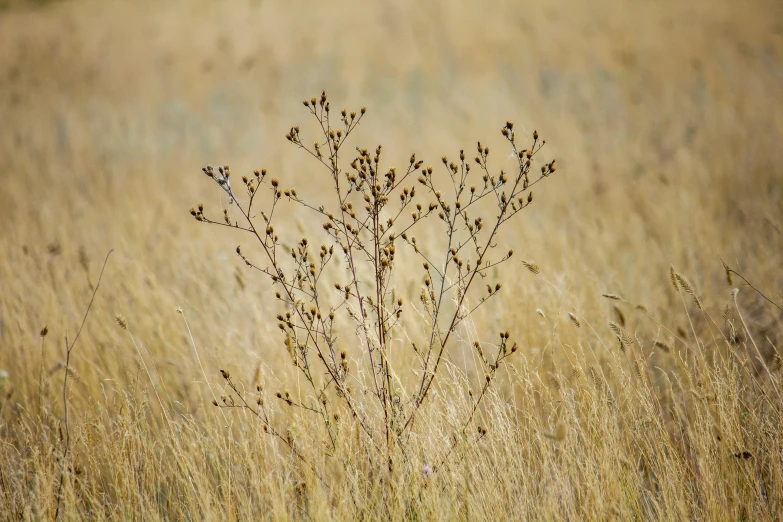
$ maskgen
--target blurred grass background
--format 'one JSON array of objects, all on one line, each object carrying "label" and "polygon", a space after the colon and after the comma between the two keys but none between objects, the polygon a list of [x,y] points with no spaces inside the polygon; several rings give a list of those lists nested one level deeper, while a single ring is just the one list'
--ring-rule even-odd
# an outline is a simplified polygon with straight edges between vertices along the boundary
[{"label": "blurred grass background", "polygon": [[[214,416],[185,330],[175,307],[185,310],[209,375],[226,366],[249,380],[259,360],[272,380],[283,354],[275,329],[274,302],[261,295],[266,286],[240,270],[232,253],[238,240],[190,220],[187,210],[198,201],[216,209],[224,203],[199,173],[204,163],[230,164],[236,174],[262,167],[315,195],[329,180],[283,139],[288,127],[308,121],[300,102],[326,89],[335,108],[368,106],[368,116],[351,144],[372,147],[381,142],[392,163],[404,164],[412,151],[433,166],[480,141],[492,147],[491,166],[511,169],[499,130],[508,118],[526,132],[539,131],[560,168],[505,241],[521,258],[534,260],[570,301],[599,326],[613,313],[600,293],[615,292],[645,306],[671,328],[689,326],[668,280],[669,263],[688,276],[716,317],[730,296],[720,259],[738,268],[775,300],[781,301],[783,249],[783,4],[774,0],[705,0],[644,2],[619,0],[524,2],[298,2],[182,0],[70,0],[58,2],[5,2],[0,13],[0,328],[4,437],[13,446],[25,439],[13,421],[36,409],[41,327],[50,327],[44,353],[51,413],[58,416],[63,334],[76,331],[106,250],[116,249],[72,365],[79,375],[72,398],[77,416],[87,423],[98,405],[115,415],[121,406],[110,401],[136,382],[137,354],[113,319],[120,312],[155,360],[179,409],[198,418]],[[531,361],[550,340],[550,328],[535,312],[537,308],[561,323],[572,308],[554,291],[514,264],[508,283],[513,298],[483,310],[476,326],[491,333],[504,326],[522,332]],[[740,292],[750,325],[768,355],[781,346],[780,316],[749,290]],[[633,323],[633,327],[655,338],[656,328]],[[577,342],[563,331],[562,343]]]}]

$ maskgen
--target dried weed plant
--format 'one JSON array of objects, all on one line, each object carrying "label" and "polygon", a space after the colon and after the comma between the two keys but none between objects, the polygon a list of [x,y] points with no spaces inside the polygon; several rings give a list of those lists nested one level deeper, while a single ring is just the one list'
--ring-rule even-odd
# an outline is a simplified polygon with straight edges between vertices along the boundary
[{"label": "dried weed plant", "polygon": [[[449,350],[475,310],[501,293],[502,282],[494,278],[498,267],[511,260],[513,249],[499,249],[498,233],[534,201],[532,188],[558,170],[554,160],[533,166],[546,142],[534,131],[527,146],[521,145],[511,120],[500,130],[517,162],[512,172],[493,171],[489,164],[490,149],[479,142],[473,159],[461,150],[457,161],[441,157],[442,167],[427,166],[413,154],[402,169],[386,165],[383,147],[349,149],[347,143],[366,115],[366,110],[333,112],[326,92],[302,103],[315,122],[319,137],[309,146],[297,124],[284,136],[293,146],[312,157],[331,180],[332,192],[311,198],[262,169],[238,181],[228,166],[204,166],[203,173],[225,193],[236,218],[224,207],[222,219],[212,216],[201,203],[189,211],[197,222],[226,227],[251,236],[253,248],[237,246],[236,254],[246,266],[268,279],[281,309],[275,317],[287,355],[309,385],[309,393],[295,400],[287,390],[274,394],[280,404],[309,412],[322,423],[325,452],[336,450],[340,418],[346,414],[355,420],[370,443],[384,458],[390,473],[400,458],[407,460],[406,443]],[[505,329],[495,342],[476,341],[472,344],[484,365],[483,378],[460,432],[466,433],[499,369],[520,346]],[[282,428],[274,425],[260,382],[257,386],[258,397],[250,402],[227,370],[220,371],[232,393],[215,406],[249,410],[262,421],[264,430],[286,443],[299,458],[304,458]],[[292,223],[278,217],[283,204],[293,205],[322,219],[321,230],[308,237],[292,238]],[[398,289],[412,280],[421,288],[418,307],[404,301]],[[416,231],[421,227],[435,228],[439,224],[443,241],[417,242]],[[439,462],[443,465],[454,447],[450,447]],[[478,426],[478,436],[486,435],[486,427]],[[337,314],[348,321],[341,329]],[[409,256],[400,255],[403,248],[409,249]],[[536,274],[539,267],[525,265]],[[412,379],[401,371],[408,369]]]}]

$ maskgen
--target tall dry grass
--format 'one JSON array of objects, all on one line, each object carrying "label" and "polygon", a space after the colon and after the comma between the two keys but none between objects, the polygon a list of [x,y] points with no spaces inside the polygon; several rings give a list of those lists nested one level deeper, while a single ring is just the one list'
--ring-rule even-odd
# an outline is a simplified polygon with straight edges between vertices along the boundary
[{"label": "tall dry grass", "polygon": [[[783,301],[781,218],[783,214],[783,11],[773,0],[634,3],[618,1],[467,4],[336,2],[306,6],[261,2],[69,0],[44,6],[22,1],[0,12],[0,367],[0,511],[3,519],[76,519],[643,519],[778,520],[783,510],[781,312],[737,277],[728,285],[722,259],[778,305]],[[513,118],[518,129],[539,130],[560,167],[517,228],[498,239],[539,268],[537,275],[518,262],[506,277],[507,297],[479,309],[448,362],[407,449],[412,458],[391,475],[350,417],[341,419],[339,445],[327,454],[316,442],[324,436],[312,419],[276,406],[275,423],[307,458],[305,463],[248,414],[213,408],[212,400],[228,393],[218,371],[225,368],[240,385],[299,394],[301,385],[280,338],[266,284],[235,261],[236,238],[195,224],[187,211],[195,201],[216,209],[226,204],[198,172],[204,163],[229,163],[237,174],[264,167],[316,195],[329,183],[284,141],[291,124],[303,122],[299,101],[323,89],[347,105],[367,105],[371,114],[356,132],[357,145],[377,145],[403,166],[412,151],[431,165],[480,139],[497,153],[495,168],[505,168],[497,124]],[[433,471],[434,461],[454,441],[471,403],[465,390],[479,379],[470,340],[488,340],[508,327],[522,346],[492,390],[476,422],[488,431],[458,442],[447,466]],[[75,336],[109,247],[114,249],[87,321],[68,363],[68,456],[63,462],[65,335]],[[404,287],[400,292],[414,302],[419,290]],[[298,214],[285,215],[295,230]]]}]

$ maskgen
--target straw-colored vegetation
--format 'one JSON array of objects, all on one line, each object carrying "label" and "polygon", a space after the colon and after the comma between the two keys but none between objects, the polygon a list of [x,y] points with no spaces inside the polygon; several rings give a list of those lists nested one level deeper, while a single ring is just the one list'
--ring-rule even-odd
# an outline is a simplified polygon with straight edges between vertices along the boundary
[{"label": "straw-colored vegetation", "polygon": [[[779,520],[783,511],[783,275],[783,11],[777,1],[597,2],[335,2],[330,3],[76,0],[50,2],[0,1],[0,518],[10,520],[403,520]],[[495,230],[497,213],[520,213]]]}]

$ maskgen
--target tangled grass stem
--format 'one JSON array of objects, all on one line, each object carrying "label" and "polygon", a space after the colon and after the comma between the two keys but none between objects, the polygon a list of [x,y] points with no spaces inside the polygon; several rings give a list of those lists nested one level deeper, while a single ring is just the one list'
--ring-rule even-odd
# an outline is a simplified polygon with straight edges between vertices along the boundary
[{"label": "tangled grass stem", "polygon": [[[70,430],[68,414],[68,380],[71,356],[72,351],[81,335],[101,283],[102,279],[109,257],[114,249],[110,249],[106,256],[100,272],[99,277],[95,286],[76,335],[69,344],[67,332],[64,337],[65,353],[65,361],[62,398],[63,396],[63,419],[64,433],[62,449],[60,478],[57,489],[54,520],[58,520],[62,498],[62,492],[67,466],[67,459],[70,448]],[[42,337],[46,336],[42,331]]]}]

